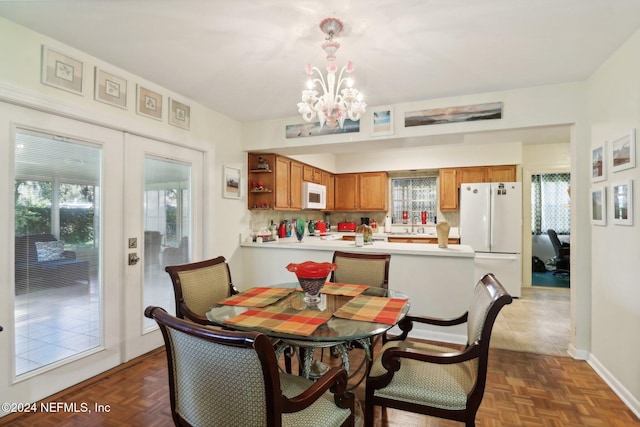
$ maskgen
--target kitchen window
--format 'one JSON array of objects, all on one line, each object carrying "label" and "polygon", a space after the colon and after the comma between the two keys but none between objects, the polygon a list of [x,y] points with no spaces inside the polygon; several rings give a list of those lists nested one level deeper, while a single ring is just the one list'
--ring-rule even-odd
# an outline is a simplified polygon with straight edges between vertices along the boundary
[{"label": "kitchen window", "polygon": [[437,211],[437,176],[405,178],[394,178],[391,180],[392,194],[392,219],[395,224],[403,223],[403,211],[408,212],[408,218],[407,222],[410,224],[413,218],[417,218],[417,222],[421,223],[421,212],[426,210],[428,217],[428,222],[433,222]]}]

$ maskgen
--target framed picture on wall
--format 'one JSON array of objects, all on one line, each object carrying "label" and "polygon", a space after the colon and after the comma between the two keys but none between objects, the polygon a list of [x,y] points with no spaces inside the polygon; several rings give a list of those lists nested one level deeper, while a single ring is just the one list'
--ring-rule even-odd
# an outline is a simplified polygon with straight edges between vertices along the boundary
[{"label": "framed picture on wall", "polygon": [[606,180],[606,170],[607,166],[606,161],[606,142],[599,145],[592,148],[592,165],[591,182],[597,182]]},{"label": "framed picture on wall", "polygon": [[632,129],[624,135],[616,139],[611,142],[611,159],[612,171],[615,172],[635,167],[635,129]]},{"label": "framed picture on wall", "polygon": [[223,185],[223,197],[228,198],[239,199],[241,195],[241,169],[231,167],[227,166],[224,166]]},{"label": "framed picture on wall", "polygon": [[74,93],[79,95],[83,95],[84,79],[84,64],[83,62],[68,55],[59,52],[44,45],[42,47],[42,62],[41,79],[42,83],[51,86]]},{"label": "framed picture on wall", "polygon": [[612,217],[612,223],[620,225],[633,225],[633,197],[632,180],[624,180],[626,181],[615,182],[611,184],[611,195]]},{"label": "framed picture on wall", "polygon": [[125,109],[127,109],[127,80],[111,73],[103,70],[98,67],[95,67],[95,89],[94,94],[95,100],[114,106]]},{"label": "framed picture on wall", "polygon": [[591,223],[594,225],[598,225],[602,226],[606,225],[606,186],[600,186],[592,188],[591,193],[591,197],[592,201],[591,206]]},{"label": "framed picture on wall", "polygon": [[136,112],[141,115],[157,120],[162,120],[163,96],[158,93],[137,84],[137,95]]},{"label": "framed picture on wall", "polygon": [[169,98],[169,124],[185,129],[190,130],[190,107],[172,98]]},{"label": "framed picture on wall", "polygon": [[371,114],[372,120],[372,135],[374,136],[393,135],[394,131],[393,107],[389,106],[381,107],[372,110]]}]

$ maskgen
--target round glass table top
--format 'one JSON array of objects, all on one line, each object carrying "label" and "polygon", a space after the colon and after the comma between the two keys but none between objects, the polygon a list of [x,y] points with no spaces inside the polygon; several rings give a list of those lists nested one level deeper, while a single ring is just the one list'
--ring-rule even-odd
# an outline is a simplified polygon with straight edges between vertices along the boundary
[{"label": "round glass table top", "polygon": [[[339,318],[332,316],[327,322],[321,325],[309,336],[294,335],[261,328],[245,328],[235,325],[232,329],[261,332],[271,337],[302,341],[334,342],[354,340],[366,338],[381,334],[394,326],[387,324]],[[321,301],[317,304],[310,305],[304,302],[305,292],[295,291],[270,306],[286,308],[292,312],[306,310],[316,310],[332,314],[354,297],[320,293]],[[213,323],[220,326],[226,326],[224,321],[256,307],[247,307],[216,304],[213,308],[206,313],[206,317]],[[368,287],[361,295],[408,299],[406,295],[392,290],[374,287]],[[299,288],[299,282],[295,282],[269,286],[275,288]],[[411,304],[407,302],[402,311],[398,321],[405,317],[409,310]]]}]

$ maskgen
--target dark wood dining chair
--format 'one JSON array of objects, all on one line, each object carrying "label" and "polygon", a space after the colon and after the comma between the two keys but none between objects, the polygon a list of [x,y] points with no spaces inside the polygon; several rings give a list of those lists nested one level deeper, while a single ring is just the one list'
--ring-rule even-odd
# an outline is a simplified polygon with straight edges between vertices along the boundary
[{"label": "dark wood dining chair", "polygon": [[[492,274],[486,274],[476,285],[469,310],[460,317],[453,319],[440,319],[422,316],[408,315],[398,325],[402,331],[400,335],[386,340],[373,364],[366,382],[365,403],[365,426],[373,426],[374,406],[386,407],[464,422],[467,427],[475,425],[475,417],[483,398],[486,382],[489,345],[493,324],[503,306],[512,303],[512,298]],[[450,347],[406,340],[415,322],[443,326],[467,323],[467,344],[461,351]]]},{"label": "dark wood dining chair", "polygon": [[145,316],[155,319],[163,333],[168,363],[171,413],[177,426],[353,426],[355,417],[355,397],[346,391],[347,373],[341,368],[333,367],[315,382],[302,377],[279,372],[274,350],[268,336],[255,332],[241,332],[216,329],[186,321],[170,315],[162,308],[149,306],[145,311]]},{"label": "dark wood dining chair", "polygon": [[331,273],[330,282],[366,285],[375,287],[388,288],[389,269],[391,254],[352,253],[352,252],[335,251],[333,255],[333,262],[339,267]]},{"label": "dark wood dining chair", "polygon": [[173,283],[177,317],[182,319],[186,318],[194,322],[206,325],[210,323],[206,316],[206,312],[215,304],[225,298],[238,293],[232,282],[230,270],[226,260],[222,255],[212,259],[187,264],[166,266],[165,270],[169,275]]}]

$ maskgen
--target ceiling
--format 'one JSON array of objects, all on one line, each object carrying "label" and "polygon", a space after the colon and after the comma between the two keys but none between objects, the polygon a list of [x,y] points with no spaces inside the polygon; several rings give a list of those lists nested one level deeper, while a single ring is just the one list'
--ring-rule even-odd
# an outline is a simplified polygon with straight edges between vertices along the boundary
[{"label": "ceiling", "polygon": [[78,49],[239,121],[251,121],[296,116],[300,92],[306,80],[304,68],[307,63],[323,65],[324,53],[320,47],[324,36],[317,24],[326,17],[335,16],[344,21],[346,30],[336,39],[342,44],[336,58],[339,66],[350,60],[355,63],[356,86],[364,95],[369,107],[444,97],[586,80],[640,25],[640,1],[636,0],[337,0],[314,1],[268,0],[175,0],[79,1],[59,0],[55,1],[0,1],[0,16]]}]

